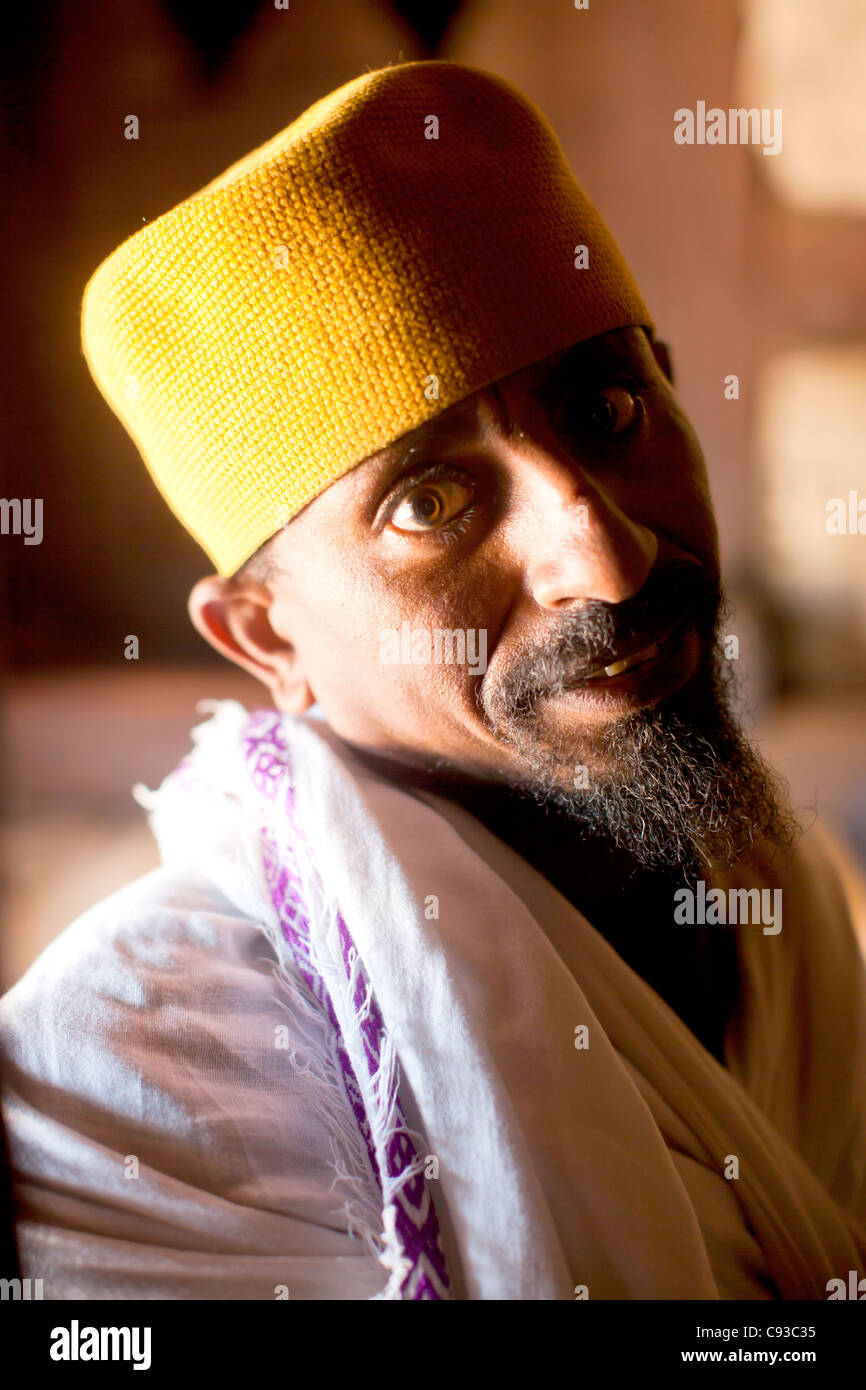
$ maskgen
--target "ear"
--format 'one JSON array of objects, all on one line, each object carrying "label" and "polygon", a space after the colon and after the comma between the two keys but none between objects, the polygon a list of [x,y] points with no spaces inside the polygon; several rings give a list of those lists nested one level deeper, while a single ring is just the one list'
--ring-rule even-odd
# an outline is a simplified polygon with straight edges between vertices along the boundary
[{"label": "ear", "polygon": [[212,575],[197,582],[189,595],[188,610],[192,623],[208,643],[224,656],[250,673],[266,685],[277,708],[289,713],[300,714],[315,703],[315,697],[301,668],[295,647],[272,626],[270,616],[274,598],[269,586],[250,580],[239,580]]},{"label": "ear", "polygon": [[657,363],[672,387],[675,383],[671,352],[668,344],[655,338],[650,338],[650,344]]}]

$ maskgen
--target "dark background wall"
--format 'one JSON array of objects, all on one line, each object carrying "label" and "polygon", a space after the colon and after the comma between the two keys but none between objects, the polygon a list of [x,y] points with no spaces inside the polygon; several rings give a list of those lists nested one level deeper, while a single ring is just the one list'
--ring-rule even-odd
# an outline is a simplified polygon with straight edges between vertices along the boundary
[{"label": "dark background wall", "polygon": [[[155,850],[129,789],[136,779],[155,785],[187,747],[197,698],[227,695],[263,704],[266,694],[212,654],[188,623],[185,596],[208,563],[165,508],[130,441],[89,378],[79,347],[79,308],[86,279],[114,246],[292,121],[311,102],[365,70],[405,58],[448,57],[497,71],[532,96],[555,126],[578,177],[614,230],[674,357],[680,395],[706,452],[741,651],[741,677],[765,750],[791,779],[796,805],[826,809],[866,858],[866,536],[830,538],[824,532],[823,499],[856,486],[866,495],[862,407],[866,392],[866,129],[866,10],[855,0],[594,0],[581,12],[568,0],[472,0],[394,4],[384,0],[291,0],[287,11],[266,0],[51,0],[17,8],[0,50],[5,120],[0,129],[3,168],[1,496],[44,499],[44,541],[37,547],[0,535],[4,760],[2,772],[6,979],[14,978],[44,942],[90,902],[155,863]],[[785,146],[776,162],[745,146],[682,147],[673,142],[673,112],[702,100],[717,106],[784,106]],[[769,398],[767,380],[792,351],[805,353],[803,370]],[[839,179],[839,197],[810,196],[816,169]],[[722,384],[730,372],[740,377],[740,399],[726,401]],[[139,637],[140,660],[124,660],[126,634]],[[124,139],[125,117],[138,116],[140,139]],[[805,413],[808,449],[791,424]],[[829,376],[813,368],[829,352]]]},{"label": "dark background wall", "polygon": [[[679,147],[672,141],[672,111],[700,99],[732,105],[744,11],[734,0],[622,0],[578,12],[565,0],[475,0],[394,4],[381,0],[292,0],[288,11],[261,0],[217,6],[192,0],[147,0],[121,5],[109,0],[57,1],[19,11],[17,37],[5,47],[2,62],[8,120],[3,218],[6,233],[3,365],[5,429],[3,494],[44,498],[45,539],[39,548],[2,538],[9,601],[2,647],[11,670],[118,661],[126,633],[137,633],[144,660],[206,661],[209,654],[188,623],[184,596],[206,562],[165,509],[129,441],[90,382],[78,344],[78,314],[83,286],[97,263],[123,239],[289,122],[314,99],[364,70],[404,57],[447,56],[478,63],[513,79],[538,101],[559,132],[576,172],[613,227],[676,358],[680,390],[707,452],[729,574],[765,616],[760,500],[753,442],[755,394],[762,358],[804,335],[823,340],[862,340],[866,326],[866,268],[862,218],[803,216],[779,206],[767,185],[765,164],[743,145],[713,150]],[[721,383],[729,371],[741,375],[741,401],[725,401]],[[782,660],[779,680],[797,683],[797,662]],[[124,117],[139,117],[140,139],[124,139]],[[787,651],[780,632],[775,667]]]}]

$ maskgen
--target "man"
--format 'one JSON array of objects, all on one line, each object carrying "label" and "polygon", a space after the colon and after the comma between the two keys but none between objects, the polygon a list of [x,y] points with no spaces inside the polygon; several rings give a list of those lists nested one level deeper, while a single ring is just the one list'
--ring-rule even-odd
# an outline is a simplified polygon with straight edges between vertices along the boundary
[{"label": "man", "polygon": [[330,96],[195,197],[131,237],[95,274],[84,301],[84,346],[99,386],[134,436],[162,492],[217,567],[190,595],[191,619],[210,644],[265,683],[275,707],[251,714],[228,702],[195,732],[195,751],[156,793],[144,794],[165,864],[74,923],[8,995],[1,1010],[24,1273],[39,1270],[47,1297],[627,1299],[820,1298],[866,1259],[865,977],[843,895],[821,851],[798,828],[729,710],[718,624],[722,606],[715,530],[701,450],[673,392],[667,353],[610,235],[572,177],[540,114],[501,80],[438,61],[368,73]]}]

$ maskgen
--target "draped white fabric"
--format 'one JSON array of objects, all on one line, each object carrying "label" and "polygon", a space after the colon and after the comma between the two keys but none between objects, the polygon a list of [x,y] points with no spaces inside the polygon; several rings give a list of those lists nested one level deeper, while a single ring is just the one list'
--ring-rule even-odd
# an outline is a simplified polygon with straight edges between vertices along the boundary
[{"label": "draped white fabric", "polygon": [[[322,722],[286,719],[300,825],[319,885],[311,931],[323,959],[335,949],[327,934],[337,904],[351,932],[399,1057],[403,1106],[439,1169],[433,1188],[455,1296],[486,1299],[614,1298],[825,1298],[827,1281],[866,1264],[866,981],[844,900],[826,860],[807,838],[791,856],[727,876],[731,886],[781,886],[785,921],[778,936],[738,927],[745,1009],[729,1031],[723,1068],[577,911],[521,858],[450,801],[406,791],[366,771]],[[212,790],[206,797],[175,782],[157,796],[154,824],[167,865],[92,910],[62,935],[0,1004],[0,1038],[7,1069],[5,1106],[22,1209],[24,1275],[44,1278],[46,1298],[275,1298],[368,1298],[383,1294],[382,1215],[376,1182],[349,1142],[353,1119],[321,1085],[326,1022],[313,1017],[279,943],[255,845],[261,816],[238,750],[244,711],[228,703],[197,733],[196,772]],[[290,1051],[273,1046],[280,1025],[288,1027]]]}]

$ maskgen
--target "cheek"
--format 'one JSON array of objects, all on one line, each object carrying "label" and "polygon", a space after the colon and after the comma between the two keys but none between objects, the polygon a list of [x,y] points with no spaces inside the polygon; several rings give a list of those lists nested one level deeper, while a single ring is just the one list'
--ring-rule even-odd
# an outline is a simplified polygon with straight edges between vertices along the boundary
[{"label": "cheek", "polygon": [[282,621],[286,631],[291,633],[311,689],[338,733],[359,740],[377,738],[386,731],[398,732],[410,741],[448,725],[463,724],[476,718],[475,690],[486,668],[488,636],[485,624],[483,595],[487,587],[477,574],[470,580],[450,562],[447,569],[444,565],[395,574],[396,565],[367,566],[336,576],[332,571],[303,602],[286,608]]},{"label": "cheek", "polygon": [[313,601],[293,609],[288,626],[298,651],[299,658],[316,698],[328,712],[366,703],[376,696],[377,679],[380,670],[378,633],[383,621],[379,606],[361,586],[348,584],[332,591],[330,584],[318,588]]}]

